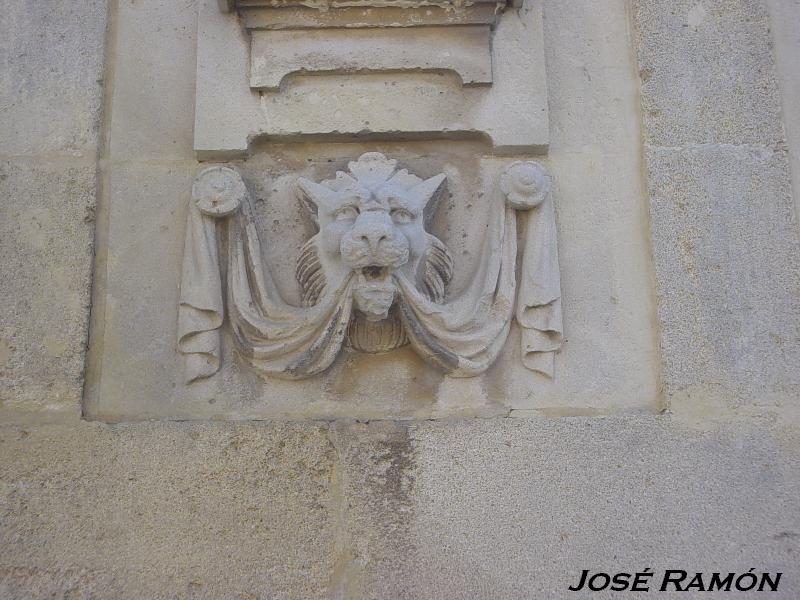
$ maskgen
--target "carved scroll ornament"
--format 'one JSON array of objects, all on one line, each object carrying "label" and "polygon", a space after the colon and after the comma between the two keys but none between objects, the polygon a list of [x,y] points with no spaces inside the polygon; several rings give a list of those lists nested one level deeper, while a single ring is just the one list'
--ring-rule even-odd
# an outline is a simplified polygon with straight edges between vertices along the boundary
[{"label": "carved scroll ornament", "polygon": [[[220,366],[221,328],[227,320],[240,355],[260,374],[296,379],[310,377],[328,369],[344,346],[363,352],[385,352],[409,343],[420,356],[453,376],[468,377],[484,372],[496,359],[505,342],[515,314],[521,330],[524,366],[553,377],[555,355],[561,344],[560,280],[550,177],[537,162],[515,162],[505,170],[480,255],[469,285],[455,296],[447,294],[454,266],[448,247],[424,228],[446,179],[443,173],[423,181],[380,153],[368,153],[348,164],[349,172],[319,183],[300,177],[297,182],[299,196],[319,228],[317,234],[305,243],[298,255],[296,276],[302,290],[302,306],[291,305],[282,298],[269,267],[265,265],[247,188],[236,170],[219,166],[203,170],[194,181],[187,225],[179,310],[178,347],[186,361],[186,383],[215,374]],[[515,274],[517,250],[517,210],[528,220],[519,283]]]}]

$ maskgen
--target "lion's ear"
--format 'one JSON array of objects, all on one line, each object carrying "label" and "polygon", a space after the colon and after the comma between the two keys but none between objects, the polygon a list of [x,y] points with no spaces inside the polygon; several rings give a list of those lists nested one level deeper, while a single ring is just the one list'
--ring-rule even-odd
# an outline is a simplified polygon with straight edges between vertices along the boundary
[{"label": "lion's ear", "polygon": [[[438,201],[438,192],[446,178],[446,174],[439,174],[425,180],[411,188],[409,192],[411,196],[417,205],[418,210],[423,211],[433,197]],[[432,207],[435,208],[435,201]]]},{"label": "lion's ear", "polygon": [[301,177],[297,179],[298,195],[301,203],[306,209],[314,221],[318,224],[319,216],[319,209],[323,208],[335,206],[335,192],[324,186],[305,178]]},{"label": "lion's ear", "polygon": [[414,186],[409,190],[411,196],[416,203],[418,212],[424,215],[424,224],[426,227],[430,225],[436,212],[437,206],[442,195],[446,178],[446,174],[440,174],[421,182]]}]

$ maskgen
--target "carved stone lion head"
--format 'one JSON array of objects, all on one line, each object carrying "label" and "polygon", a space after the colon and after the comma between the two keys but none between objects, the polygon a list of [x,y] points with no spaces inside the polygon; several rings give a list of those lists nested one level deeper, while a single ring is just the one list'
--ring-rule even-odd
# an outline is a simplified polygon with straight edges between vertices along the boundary
[{"label": "carved stone lion head", "polygon": [[434,302],[441,302],[452,276],[452,258],[443,243],[425,230],[425,222],[433,212],[446,177],[443,173],[423,180],[404,169],[396,170],[396,162],[377,152],[371,152],[348,164],[349,173],[337,172],[335,179],[316,183],[305,178],[298,178],[300,197],[320,230],[304,246],[298,259],[296,275],[303,291],[304,305],[314,305],[328,285],[334,285],[349,276],[355,277],[353,299],[356,310],[348,332],[350,345],[355,349],[367,352],[387,351],[405,344],[407,339],[394,307],[398,291],[394,277],[399,270]]}]

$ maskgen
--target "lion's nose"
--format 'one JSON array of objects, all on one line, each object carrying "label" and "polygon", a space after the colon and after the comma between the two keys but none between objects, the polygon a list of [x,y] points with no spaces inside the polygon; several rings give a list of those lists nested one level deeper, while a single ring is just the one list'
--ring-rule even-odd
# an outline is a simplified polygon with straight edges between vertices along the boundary
[{"label": "lion's nose", "polygon": [[357,220],[352,234],[354,239],[367,246],[372,253],[376,253],[382,242],[390,242],[393,236],[390,223],[387,215],[383,213],[370,211],[361,214]]},{"label": "lion's nose", "polygon": [[361,241],[367,244],[371,251],[376,252],[380,244],[380,243],[388,239],[389,237],[385,231],[368,231],[362,233],[360,237]]}]

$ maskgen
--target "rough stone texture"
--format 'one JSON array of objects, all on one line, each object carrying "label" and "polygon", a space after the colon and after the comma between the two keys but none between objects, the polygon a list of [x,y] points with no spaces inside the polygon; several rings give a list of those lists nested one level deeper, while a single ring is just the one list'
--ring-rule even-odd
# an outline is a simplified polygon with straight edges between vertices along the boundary
[{"label": "rough stone texture", "polygon": [[731,423],[720,429],[687,428],[672,417],[503,419],[413,424],[171,424],[103,425],[94,423],[0,427],[0,597],[48,598],[54,592],[79,598],[185,598],[505,600],[572,597],[566,590],[583,568],[632,571],[674,569],[784,571],[778,598],[794,598],[800,584],[795,568],[800,523],[797,431],[767,423]]},{"label": "rough stone texture", "polygon": [[800,391],[800,244],[793,211],[786,153],[763,146],[733,146],[703,145],[680,149],[648,147],[647,158],[649,166],[655,261],[658,274],[664,372],[672,391],[706,385],[733,403],[750,399],[767,405],[797,398]]},{"label": "rough stone texture", "polygon": [[68,598],[264,598],[308,600],[326,597],[333,559],[333,502],[331,491],[335,453],[323,425],[170,425],[162,423],[112,427],[83,423],[64,425],[34,425],[0,428],[0,593],[1,598],[47,598],[57,592]]},{"label": "rough stone texture", "polygon": [[92,244],[94,224],[96,152],[99,135],[106,1],[91,0],[78,3],[40,2],[33,3],[3,2],[0,13],[0,235],[0,401],[2,407],[79,410],[87,333]]},{"label": "rough stone texture", "polygon": [[0,297],[5,298],[0,305],[0,404],[9,407],[50,408],[79,407],[88,317],[92,234],[95,199],[95,167],[81,162],[21,160],[0,160],[0,271]]},{"label": "rough stone texture", "polygon": [[338,514],[341,536],[338,541],[337,568],[333,578],[332,599],[377,598],[415,599],[424,597],[424,578],[434,574],[429,565],[421,565],[418,560],[418,542],[414,528],[417,493],[415,470],[418,456],[414,446],[414,428],[402,423],[377,422],[366,424],[335,424],[332,428],[332,438],[340,458],[339,473],[341,500]]},{"label": "rough stone texture", "polygon": [[651,204],[651,228],[658,290],[665,388],[675,402],[702,402],[705,396],[734,406],[743,403],[781,405],[794,410],[798,393],[800,310],[800,243],[793,208],[789,169],[780,117],[780,99],[770,47],[768,16],[763,2],[752,0],[723,0],[706,3],[642,1],[636,2],[645,146]]},{"label": "rough stone texture", "polygon": [[642,82],[642,104],[646,143],[667,146],[682,146],[688,143],[773,144],[783,140],[779,92],[776,84],[767,11],[762,0],[673,0],[666,2],[655,0],[635,0],[634,9],[638,29],[639,72]]},{"label": "rough stone texture", "polygon": [[783,120],[789,148],[789,154],[792,167],[793,188],[795,192],[795,220],[800,214],[800,177],[800,0],[766,0],[769,12],[776,66],[781,95]]},{"label": "rough stone texture", "polygon": [[566,590],[583,568],[609,571],[676,568],[668,565],[686,564],[707,571],[759,568],[785,572],[780,597],[792,598],[800,582],[793,570],[800,512],[792,497],[800,490],[800,475],[792,465],[800,455],[796,430],[734,424],[722,429],[687,428],[669,417],[531,420],[503,419],[402,425],[387,423],[337,425],[332,432],[339,455],[343,503],[339,517],[343,524],[332,597],[458,600],[557,598],[574,596]]},{"label": "rough stone texture", "polygon": [[57,2],[52,0],[39,2],[3,1],[0,5],[0,136],[3,141],[1,155],[39,155],[85,157],[94,160],[100,117],[104,34],[106,19],[106,0],[87,0],[79,2]]},{"label": "rough stone texture", "polygon": [[644,417],[636,419],[576,419],[466,423],[440,428],[426,423],[413,428],[415,501],[413,536],[417,549],[414,567],[426,593],[415,597],[457,600],[489,598],[518,599],[568,597],[566,590],[581,568],[611,571],[651,568],[659,573],[671,565],[685,564],[698,571],[745,570],[757,563],[763,570],[784,571],[783,598],[796,595],[800,581],[794,571],[797,547],[796,530],[800,514],[795,500],[800,480],[792,462],[798,458],[797,430],[775,431],[760,427],[701,432],[684,429],[669,419]]}]

